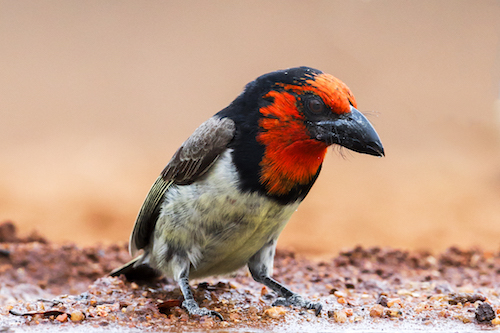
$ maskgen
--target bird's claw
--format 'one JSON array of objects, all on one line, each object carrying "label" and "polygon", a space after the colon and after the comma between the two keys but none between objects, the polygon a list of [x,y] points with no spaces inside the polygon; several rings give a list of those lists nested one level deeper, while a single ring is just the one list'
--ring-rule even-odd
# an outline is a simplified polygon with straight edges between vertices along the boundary
[{"label": "bird's claw", "polygon": [[216,311],[205,308],[204,307],[200,308],[196,301],[192,300],[189,300],[182,303],[183,307],[187,310],[190,315],[204,316],[208,316],[212,317],[217,318],[222,321],[224,321],[224,319],[221,314]]},{"label": "bird's claw", "polygon": [[307,309],[311,309],[314,310],[315,315],[318,316],[319,316],[322,309],[322,304],[320,303],[308,302],[306,306]]},{"label": "bird's claw", "polygon": [[301,307],[310,310],[310,309],[314,310],[316,316],[317,316],[321,313],[322,307],[321,303],[316,303],[305,300],[304,298],[297,294],[294,294],[294,295],[287,298],[281,297],[277,298],[273,304],[273,306],[292,306]]}]

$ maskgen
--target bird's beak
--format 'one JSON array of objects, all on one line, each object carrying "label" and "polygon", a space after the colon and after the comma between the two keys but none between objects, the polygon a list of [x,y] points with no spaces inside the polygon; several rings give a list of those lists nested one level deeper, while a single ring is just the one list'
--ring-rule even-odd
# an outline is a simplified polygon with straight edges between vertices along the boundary
[{"label": "bird's beak", "polygon": [[355,108],[351,106],[351,112],[340,116],[336,119],[315,122],[312,131],[318,140],[323,141],[329,144],[337,144],[357,152],[381,157],[384,156],[384,149],[379,137],[374,128],[364,115]]}]

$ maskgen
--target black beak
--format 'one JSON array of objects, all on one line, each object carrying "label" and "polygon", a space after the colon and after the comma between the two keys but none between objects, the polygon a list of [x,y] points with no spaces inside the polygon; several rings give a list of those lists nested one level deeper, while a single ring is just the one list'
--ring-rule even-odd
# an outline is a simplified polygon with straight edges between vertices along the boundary
[{"label": "black beak", "polygon": [[363,114],[351,106],[351,113],[340,115],[337,119],[320,121],[311,124],[309,128],[311,132],[316,139],[331,144],[337,144],[357,152],[381,157],[384,156],[384,148],[377,133],[371,124]]}]

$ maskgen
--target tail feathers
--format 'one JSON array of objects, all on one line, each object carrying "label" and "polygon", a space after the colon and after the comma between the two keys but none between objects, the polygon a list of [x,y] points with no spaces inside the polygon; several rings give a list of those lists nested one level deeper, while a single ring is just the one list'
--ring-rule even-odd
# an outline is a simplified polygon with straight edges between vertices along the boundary
[{"label": "tail feathers", "polygon": [[152,281],[162,276],[161,272],[142,262],[143,256],[139,256],[124,265],[113,270],[109,275],[113,277],[124,275],[128,281],[145,282]]}]

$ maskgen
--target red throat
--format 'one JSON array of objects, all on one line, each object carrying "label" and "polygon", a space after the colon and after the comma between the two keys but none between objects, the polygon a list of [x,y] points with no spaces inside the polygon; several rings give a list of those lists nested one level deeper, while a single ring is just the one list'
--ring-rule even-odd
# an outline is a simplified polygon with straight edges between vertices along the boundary
[{"label": "red throat", "polygon": [[263,131],[257,136],[257,140],[266,147],[261,164],[261,183],[264,184],[269,193],[275,195],[285,195],[297,185],[305,185],[312,181],[323,161],[327,150],[327,144],[313,139],[308,135],[308,131],[304,124],[304,118],[297,110],[297,101],[294,95],[287,92],[270,91],[265,97],[273,97],[274,103],[259,110],[263,116],[259,124]]}]

